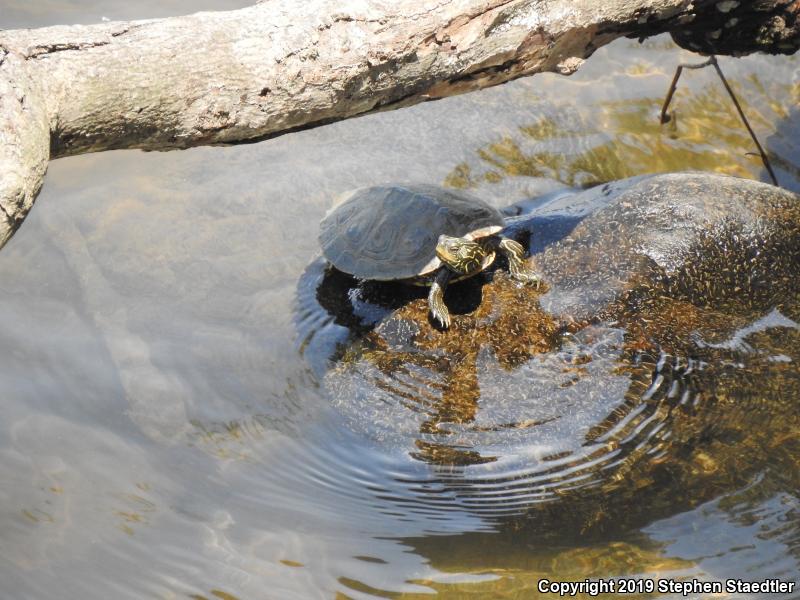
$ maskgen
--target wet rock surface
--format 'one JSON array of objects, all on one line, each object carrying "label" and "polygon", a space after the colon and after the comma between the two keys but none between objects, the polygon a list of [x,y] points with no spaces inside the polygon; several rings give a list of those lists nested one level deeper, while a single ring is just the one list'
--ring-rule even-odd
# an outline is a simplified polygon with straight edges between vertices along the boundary
[{"label": "wet rock surface", "polygon": [[625,292],[640,288],[663,287],[659,294],[701,306],[728,307],[731,311],[766,308],[777,298],[790,295],[800,259],[800,204],[796,195],[774,187],[746,180],[696,173],[658,175],[640,180],[626,180],[605,185],[561,200],[579,205],[597,206],[605,201],[605,206],[578,224],[566,237],[534,257],[535,266],[552,288],[541,299],[542,307],[547,311],[579,318],[591,317]]}]

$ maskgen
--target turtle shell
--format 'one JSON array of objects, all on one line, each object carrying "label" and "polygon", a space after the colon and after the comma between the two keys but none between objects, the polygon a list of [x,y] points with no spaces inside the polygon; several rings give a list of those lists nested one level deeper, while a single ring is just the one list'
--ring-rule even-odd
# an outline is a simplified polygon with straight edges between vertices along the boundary
[{"label": "turtle shell", "polygon": [[383,280],[405,279],[430,273],[441,265],[435,250],[440,234],[475,239],[501,231],[504,222],[502,214],[487,203],[469,194],[432,185],[389,185],[355,190],[321,221],[319,239],[324,256],[339,270],[362,279]]}]

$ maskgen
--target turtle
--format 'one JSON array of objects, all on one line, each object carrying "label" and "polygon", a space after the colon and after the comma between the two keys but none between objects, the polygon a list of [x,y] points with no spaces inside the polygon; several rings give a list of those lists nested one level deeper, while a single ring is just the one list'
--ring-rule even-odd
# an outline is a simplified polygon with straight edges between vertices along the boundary
[{"label": "turtle", "polygon": [[432,185],[418,184],[414,185],[387,185],[362,188],[350,193],[322,219],[320,226],[319,240],[324,257],[338,270],[363,280],[398,281],[430,286],[428,300],[431,316],[444,330],[451,326],[451,317],[443,298],[447,283],[473,276],[490,266],[500,251],[507,259],[511,276],[519,282],[539,284],[539,278],[524,264],[524,249],[518,242],[501,234],[505,224],[503,214],[482,200],[465,192]]}]

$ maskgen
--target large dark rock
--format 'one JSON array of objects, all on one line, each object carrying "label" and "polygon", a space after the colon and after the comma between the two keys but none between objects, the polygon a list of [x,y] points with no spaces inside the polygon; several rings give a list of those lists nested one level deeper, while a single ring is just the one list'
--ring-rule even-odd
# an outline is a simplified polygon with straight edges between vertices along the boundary
[{"label": "large dark rock", "polygon": [[[698,173],[680,173],[612,183],[560,200],[561,205],[603,207],[584,219],[563,239],[549,246],[534,258],[537,269],[550,287],[540,300],[545,311],[581,319],[596,316],[624,293],[636,289],[641,293],[654,286],[659,286],[658,293],[703,307],[726,308],[733,312],[752,312],[770,307],[776,299],[790,296],[796,284],[796,272],[800,263],[800,200],[797,195],[772,186],[743,179]],[[534,217],[543,218],[549,209],[543,207]],[[550,208],[561,213],[563,206]]]}]

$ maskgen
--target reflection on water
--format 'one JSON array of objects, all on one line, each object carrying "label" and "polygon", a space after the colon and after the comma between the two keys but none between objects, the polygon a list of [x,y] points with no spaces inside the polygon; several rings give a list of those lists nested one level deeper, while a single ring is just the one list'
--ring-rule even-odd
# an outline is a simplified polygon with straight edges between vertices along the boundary
[{"label": "reflection on water", "polygon": [[[484,92],[337,124],[253,145],[169,153],[113,152],[54,161],[37,206],[0,256],[0,532],[0,596],[14,598],[261,598],[360,597],[532,595],[539,575],[562,579],[619,575],[795,577],[800,557],[798,521],[797,312],[791,285],[775,287],[785,302],[769,305],[770,290],[751,295],[759,302],[746,310],[732,301],[706,307],[698,289],[669,300],[631,298],[612,315],[584,329],[534,308],[542,292],[518,288],[501,274],[453,286],[448,299],[462,328],[437,339],[426,329],[424,291],[370,290],[322,311],[293,316],[298,281],[318,285],[325,273],[308,266],[317,252],[317,224],[337,194],[358,187],[405,180],[473,186],[498,206],[558,187],[541,175],[579,186],[655,169],[700,167],[757,177],[762,171],[712,74],[694,73],[680,87],[677,130],[660,133],[645,117],[661,100],[675,63],[688,57],[661,39],[640,46],[626,39],[600,51],[572,78],[541,76]],[[755,57],[723,63],[786,185],[797,190],[796,58]],[[574,206],[571,219],[544,220],[532,243],[535,253],[571,234],[586,212]],[[74,20],[54,4],[39,18],[36,7],[1,0],[2,18]],[[497,309],[514,303],[528,309],[523,320]],[[83,3],[75,20],[95,21],[92,7]],[[661,349],[653,345],[652,322],[660,323]],[[296,338],[305,327],[324,333]],[[391,361],[401,351],[403,372]]]},{"label": "reflection on water", "polygon": [[[664,99],[664,77],[654,69],[675,67],[675,62],[662,65],[634,63],[623,76],[621,69],[614,78],[622,85],[635,85],[637,97],[594,98],[585,110],[548,106],[531,118],[532,122],[478,150],[479,164],[472,160],[457,164],[444,181],[454,187],[473,187],[484,182],[497,182],[508,176],[545,177],[561,181],[570,186],[583,186],[637,175],[642,173],[671,172],[689,169],[718,172],[741,177],[758,178],[763,168],[752,142],[722,85],[712,73],[685,72],[672,104],[673,120],[662,127],[657,117]],[[800,190],[800,171],[797,164],[797,121],[789,115],[800,99],[800,83],[796,77],[774,78],[752,71],[742,73],[741,64],[723,59],[722,68],[740,77],[733,87],[753,127],[762,134],[776,128],[767,149],[778,170],[779,183],[788,189]],[[686,80],[690,77],[701,78],[705,86],[700,91]],[[594,89],[594,83],[588,77],[583,87]],[[661,44],[650,41],[644,47],[658,48]]]},{"label": "reflection on water", "polygon": [[[621,577],[638,577],[645,573],[652,577],[677,578],[698,576],[690,561],[663,556],[663,546],[645,539],[608,542],[583,549],[565,548],[545,548],[533,555],[521,549],[518,533],[488,534],[466,534],[457,538],[449,536],[434,536],[405,540],[415,552],[430,557],[439,573],[435,576],[415,579],[414,583],[425,587],[425,593],[407,593],[394,595],[381,590],[370,589],[359,582],[349,581],[342,582],[352,590],[381,597],[395,597],[404,599],[418,599],[429,597],[432,589],[440,597],[448,599],[463,598],[553,598],[551,594],[539,593],[538,584],[541,579],[552,579],[555,572],[564,581],[583,581],[611,575]],[[573,597],[584,599],[592,597],[613,598],[619,596],[607,594],[596,596],[579,594]],[[633,593],[632,598],[653,597]]]}]

